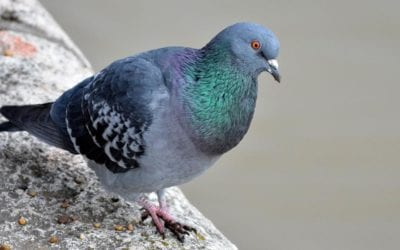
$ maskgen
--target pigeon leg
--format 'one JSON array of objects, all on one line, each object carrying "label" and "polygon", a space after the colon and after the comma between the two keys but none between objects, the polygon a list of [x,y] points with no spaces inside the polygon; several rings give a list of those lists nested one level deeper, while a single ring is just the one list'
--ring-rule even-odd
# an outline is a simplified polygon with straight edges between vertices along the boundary
[{"label": "pigeon leg", "polygon": [[138,202],[145,210],[141,217],[142,221],[144,221],[149,215],[152,219],[153,223],[154,223],[157,230],[163,237],[164,238],[165,236],[165,232],[163,223],[160,220],[157,214],[157,212],[159,209],[159,208],[148,201],[143,199],[142,199]]},{"label": "pigeon leg", "polygon": [[190,226],[182,224],[178,222],[169,214],[164,194],[164,190],[158,190],[157,193],[159,204],[160,206],[158,207],[150,203],[149,201],[142,199],[139,202],[143,207],[146,211],[142,215],[142,220],[146,219],[149,215],[151,217],[158,231],[164,238],[165,234],[165,227],[169,229],[176,237],[180,242],[184,242],[184,235],[189,235],[189,231],[196,232],[196,229]]},{"label": "pigeon leg", "polygon": [[170,231],[174,233],[178,240],[182,242],[184,241],[184,235],[189,235],[189,231],[196,232],[196,229],[192,227],[178,222],[170,215],[165,198],[165,190],[163,189],[157,191],[158,200],[160,205],[160,209],[157,211],[157,215],[164,221],[165,228],[166,226]]}]

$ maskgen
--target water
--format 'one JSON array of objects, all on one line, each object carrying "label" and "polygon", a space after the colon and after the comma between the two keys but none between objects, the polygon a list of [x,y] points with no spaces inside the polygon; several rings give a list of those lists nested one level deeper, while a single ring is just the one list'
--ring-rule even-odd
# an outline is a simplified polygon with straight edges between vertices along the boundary
[{"label": "water", "polygon": [[398,75],[400,60],[400,18],[398,1],[256,1],[127,1],[86,0],[82,1],[41,0],[98,70],[117,58],[149,49],[171,45],[200,47],[225,26],[240,21],[248,20],[263,24],[273,29],[280,39],[282,47],[279,59],[283,79],[280,85],[274,84],[271,77],[265,74],[260,77],[260,89],[255,118],[249,133],[240,145],[225,156],[204,175],[183,187],[188,198],[235,243],[242,249],[262,249],[281,250],[292,249],[317,250],[397,249],[400,245],[400,156],[399,80]]}]

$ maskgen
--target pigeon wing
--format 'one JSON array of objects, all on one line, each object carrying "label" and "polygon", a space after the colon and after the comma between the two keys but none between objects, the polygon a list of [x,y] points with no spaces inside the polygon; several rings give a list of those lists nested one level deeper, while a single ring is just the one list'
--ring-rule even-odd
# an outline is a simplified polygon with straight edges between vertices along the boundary
[{"label": "pigeon wing", "polygon": [[130,169],[139,167],[138,159],[145,153],[146,147],[143,136],[147,131],[152,122],[153,116],[150,104],[160,85],[163,85],[163,78],[159,69],[150,62],[140,58],[130,57],[115,62],[95,76],[88,84],[71,94],[66,109],[66,123],[69,134],[78,152],[99,164],[103,164],[112,172],[124,172]]}]

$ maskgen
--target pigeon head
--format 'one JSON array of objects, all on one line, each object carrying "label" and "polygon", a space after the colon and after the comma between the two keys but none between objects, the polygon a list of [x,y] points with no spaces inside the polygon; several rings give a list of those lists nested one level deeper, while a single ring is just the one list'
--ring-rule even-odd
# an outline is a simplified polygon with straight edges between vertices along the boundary
[{"label": "pigeon head", "polygon": [[194,143],[204,152],[212,154],[222,154],[236,146],[246,133],[249,127],[254,113],[257,95],[257,76],[264,71],[269,72],[276,80],[280,81],[277,59],[279,48],[279,42],[275,35],[268,29],[260,25],[252,23],[238,23],[224,29],[201,49],[192,54],[186,54],[181,58],[185,58],[182,71],[188,80],[182,91],[185,112],[191,125]]},{"label": "pigeon head", "polygon": [[276,81],[280,82],[280,75],[278,69],[278,63],[276,59],[278,55],[280,46],[277,38],[274,33],[268,29],[258,24],[252,23],[237,23],[226,28],[222,31],[207,44],[206,48],[216,49],[216,51],[227,51],[231,55],[230,59],[235,66],[241,71],[257,77],[261,72],[266,71],[272,75]]}]

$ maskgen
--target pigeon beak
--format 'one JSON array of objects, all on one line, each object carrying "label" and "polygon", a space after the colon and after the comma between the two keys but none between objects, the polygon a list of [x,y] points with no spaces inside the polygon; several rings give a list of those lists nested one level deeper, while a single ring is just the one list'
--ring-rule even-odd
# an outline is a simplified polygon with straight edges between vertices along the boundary
[{"label": "pigeon beak", "polygon": [[276,59],[272,59],[267,61],[269,66],[269,68],[267,68],[267,70],[274,78],[277,82],[280,82],[281,78],[279,71],[279,67],[278,63]]}]

